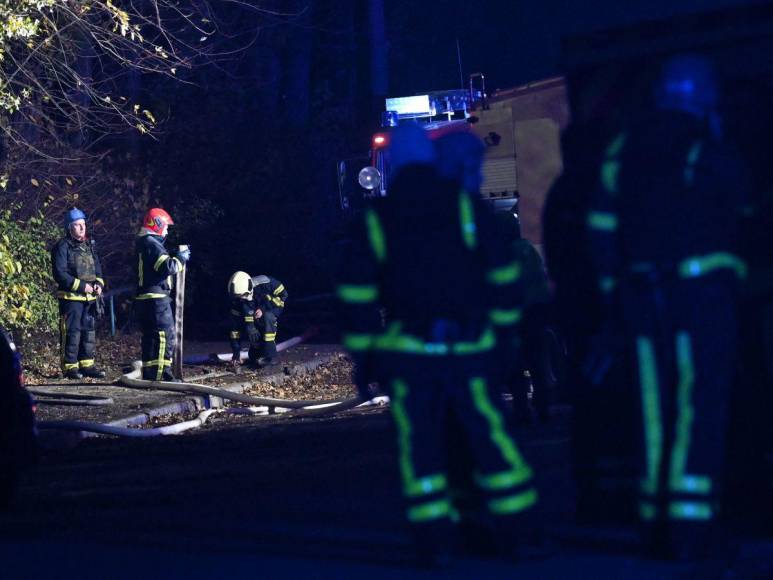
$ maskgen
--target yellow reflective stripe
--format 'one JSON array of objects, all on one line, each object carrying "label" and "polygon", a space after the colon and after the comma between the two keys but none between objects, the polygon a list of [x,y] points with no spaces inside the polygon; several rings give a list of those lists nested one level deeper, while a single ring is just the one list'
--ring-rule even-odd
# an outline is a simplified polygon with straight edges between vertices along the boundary
[{"label": "yellow reflective stripe", "polygon": [[268,333],[264,334],[264,341],[266,342],[270,342],[275,340],[276,334],[277,333]]},{"label": "yellow reflective stripe", "polygon": [[104,287],[105,286],[105,282],[103,278],[97,277],[96,278],[96,282],[97,282]]},{"label": "yellow reflective stripe", "polygon": [[459,208],[459,216],[461,231],[464,242],[468,249],[473,249],[477,246],[476,226],[473,206],[470,198],[465,191],[460,191],[458,200]]},{"label": "yellow reflective stripe", "polygon": [[711,505],[706,502],[676,501],[669,504],[669,515],[672,519],[687,520],[708,520],[713,518],[713,511]]},{"label": "yellow reflective stripe", "polygon": [[63,365],[64,370],[67,371],[75,369],[78,369],[79,365],[76,361],[76,363],[68,363],[64,362]]},{"label": "yellow reflective stripe", "polygon": [[411,507],[407,511],[408,520],[412,522],[422,522],[434,520],[446,517],[451,517],[452,511],[451,505],[448,499],[443,499]]},{"label": "yellow reflective stripe", "polygon": [[372,209],[368,209],[365,216],[370,244],[374,254],[378,262],[383,263],[386,259],[386,243],[384,234],[380,219],[377,213]]},{"label": "yellow reflective stripe", "polygon": [[378,288],[373,285],[339,285],[336,290],[338,297],[342,302],[353,303],[372,303],[378,298],[379,292]]},{"label": "yellow reflective stripe", "polygon": [[170,257],[168,254],[164,254],[160,256],[159,256],[154,265],[153,268],[156,271],[158,271],[161,265],[167,261]]},{"label": "yellow reflective stripe", "polygon": [[158,367],[157,371],[156,380],[159,381],[161,380],[166,360],[164,357],[164,354],[166,346],[166,335],[165,331],[159,331],[159,348],[157,362]]},{"label": "yellow reflective stripe", "polygon": [[142,300],[151,299],[164,298],[168,297],[168,295],[161,293],[147,293],[136,296],[135,300]]},{"label": "yellow reflective stripe", "polygon": [[96,296],[92,294],[86,295],[73,293],[59,290],[61,291],[57,291],[57,297],[61,299],[73,301],[92,301],[96,300]]},{"label": "yellow reflective stripe", "polygon": [[490,500],[488,504],[490,511],[495,514],[509,514],[518,513],[527,509],[536,504],[538,497],[536,489],[531,489],[521,493],[506,497]]},{"label": "yellow reflective stripe", "polygon": [[614,213],[606,212],[593,211],[588,214],[587,224],[590,228],[601,231],[612,232],[616,231],[618,227],[618,221],[617,217]]},{"label": "yellow reflective stripe", "polygon": [[251,323],[255,320],[253,316],[245,316],[244,318],[244,322]]},{"label": "yellow reflective stripe", "polygon": [[230,334],[230,338],[233,339],[237,339],[241,338],[241,335],[239,331],[231,331]]},{"label": "yellow reflective stripe", "polygon": [[284,303],[281,299],[280,297],[275,297],[271,300],[276,306],[280,307],[284,307]]},{"label": "yellow reflective stripe", "polygon": [[522,314],[520,309],[504,310],[498,309],[489,310],[489,318],[492,323],[499,326],[507,326],[515,324],[521,320]]},{"label": "yellow reflective stripe", "polygon": [[645,435],[647,470],[647,478],[642,483],[643,492],[653,495],[657,493],[660,464],[663,448],[663,428],[660,410],[660,397],[654,348],[650,339],[640,335],[636,340],[640,384]]},{"label": "yellow reflective stripe", "polygon": [[517,281],[521,273],[521,266],[517,261],[510,264],[490,270],[487,274],[487,279],[489,283],[496,285],[506,285]]},{"label": "yellow reflective stripe", "polygon": [[81,368],[85,368],[89,367],[94,366],[96,360],[92,359],[82,359],[84,360],[79,360],[79,365]]},{"label": "yellow reflective stripe", "polygon": [[273,292],[273,294],[278,295],[282,293],[285,289],[284,285],[282,284],[280,284]]},{"label": "yellow reflective stripe", "polygon": [[369,334],[363,334],[345,333],[343,336],[343,343],[346,348],[351,351],[362,351],[369,350],[372,344],[373,336]]},{"label": "yellow reflective stripe", "polygon": [[74,291],[78,290],[79,287],[81,282],[78,278],[75,278],[73,283],[71,287],[71,290]]},{"label": "yellow reflective stripe", "polygon": [[742,279],[746,277],[747,273],[747,266],[743,260],[731,253],[725,252],[717,252],[701,256],[688,258],[682,261],[679,266],[679,275],[683,278],[693,278],[708,274],[716,270],[725,268],[734,270],[737,276]]}]

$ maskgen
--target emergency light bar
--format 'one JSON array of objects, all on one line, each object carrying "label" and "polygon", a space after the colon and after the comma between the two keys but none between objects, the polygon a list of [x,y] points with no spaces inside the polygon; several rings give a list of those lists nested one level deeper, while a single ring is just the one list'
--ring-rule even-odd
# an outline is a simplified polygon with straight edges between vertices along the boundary
[{"label": "emergency light bar", "polygon": [[445,91],[435,91],[427,94],[403,97],[389,98],[385,100],[385,112],[382,116],[382,127],[397,126],[397,120],[406,118],[433,117],[440,115],[449,115],[449,119],[455,113],[464,111],[466,117],[468,111],[472,109],[471,103],[470,92],[464,89],[457,89]]},{"label": "emergency light bar", "polygon": [[416,96],[391,98],[387,98],[385,103],[387,111],[394,111],[400,116],[425,116],[431,114],[430,101],[429,95],[420,95]]}]

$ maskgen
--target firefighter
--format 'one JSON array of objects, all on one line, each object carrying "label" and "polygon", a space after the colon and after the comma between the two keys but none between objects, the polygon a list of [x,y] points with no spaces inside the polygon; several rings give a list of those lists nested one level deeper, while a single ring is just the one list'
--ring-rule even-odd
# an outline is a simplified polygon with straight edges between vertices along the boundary
[{"label": "firefighter", "polygon": [[448,470],[450,425],[458,425],[474,459],[474,480],[485,495],[489,516],[499,525],[501,548],[509,551],[538,500],[531,469],[516,443],[498,389],[499,361],[510,361],[516,354],[516,330],[520,312],[515,290],[519,274],[518,266],[499,250],[503,247],[494,237],[493,217],[479,201],[449,181],[440,179],[434,165],[434,149],[423,130],[412,125],[394,129],[388,154],[393,177],[389,195],[368,208],[357,222],[342,264],[337,293],[341,308],[342,340],[356,362],[355,381],[362,395],[369,398],[368,383],[377,382],[390,393],[392,414],[397,432],[399,466],[408,521],[413,525],[420,556],[432,562],[444,557],[457,513],[449,488]]},{"label": "firefighter", "polygon": [[52,250],[53,275],[58,287],[57,295],[59,299],[61,367],[64,378],[77,380],[84,377],[95,378],[104,378],[106,373],[95,365],[95,310],[97,298],[102,295],[105,283],[102,274],[101,265],[95,249],[94,241],[87,236],[86,216],[83,211],[77,208],[73,208],[65,214],[64,225],[66,232],[65,236],[55,244]]},{"label": "firefighter", "polygon": [[721,541],[717,522],[720,512],[728,401],[736,363],[736,305],[738,280],[745,275],[745,264],[736,254],[737,226],[747,188],[747,177],[737,157],[723,144],[717,111],[718,89],[711,63],[699,56],[676,56],[665,63],[655,87],[655,110],[629,122],[607,145],[600,165],[598,183],[587,216],[589,242],[605,314],[603,325],[584,369],[594,383],[604,375],[621,344],[630,348],[640,394],[643,445],[639,509],[646,547],[654,556],[693,559],[711,557]]},{"label": "firefighter", "polygon": [[142,340],[141,351],[143,379],[157,381],[175,381],[171,368],[176,336],[170,294],[173,284],[173,277],[184,268],[191,255],[190,249],[181,250],[172,256],[167,252],[164,243],[170,225],[174,225],[172,218],[166,211],[160,208],[152,208],[146,214],[136,241],[136,250],[138,270],[138,287],[135,299],[135,307],[142,330]]},{"label": "firefighter", "polygon": [[231,301],[230,319],[231,323],[230,340],[233,353],[233,363],[240,362],[242,330],[246,332],[249,343],[249,362],[251,366],[261,367],[278,364],[276,341],[278,319],[283,311],[288,294],[283,284],[270,276],[262,275],[251,277],[246,272],[238,271],[231,276],[228,285],[228,290]]}]

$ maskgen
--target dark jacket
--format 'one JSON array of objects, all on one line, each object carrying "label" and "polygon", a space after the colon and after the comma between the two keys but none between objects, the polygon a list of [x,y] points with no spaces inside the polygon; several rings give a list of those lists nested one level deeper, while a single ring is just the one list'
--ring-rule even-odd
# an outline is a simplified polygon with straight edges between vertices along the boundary
[{"label": "dark jacket", "polygon": [[87,284],[104,286],[105,282],[103,278],[101,265],[95,249],[93,240],[76,241],[68,235],[57,242],[51,251],[52,259],[53,275],[58,287],[57,296],[62,300],[89,301],[96,300],[96,294],[86,294],[85,289]]},{"label": "dark jacket", "polygon": [[136,299],[140,300],[149,299],[165,298],[169,297],[173,284],[173,276],[182,270],[184,265],[178,258],[170,256],[164,245],[162,237],[148,234],[139,236],[136,241],[137,271],[137,278],[138,286]]},{"label": "dark jacket", "polygon": [[266,314],[273,315],[274,319],[280,315],[284,308],[288,293],[281,282],[269,276],[256,276],[252,278],[254,286],[253,296],[251,300],[236,299],[231,301],[230,316],[230,339],[232,348],[235,352],[239,351],[242,328],[246,330],[251,344],[255,342],[258,332],[255,326],[254,312],[260,308]]}]

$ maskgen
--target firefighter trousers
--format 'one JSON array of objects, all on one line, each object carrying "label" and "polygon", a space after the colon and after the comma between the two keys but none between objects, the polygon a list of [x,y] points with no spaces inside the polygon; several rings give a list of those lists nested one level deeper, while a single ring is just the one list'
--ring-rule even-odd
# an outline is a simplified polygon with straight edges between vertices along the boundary
[{"label": "firefighter trousers", "polygon": [[[458,448],[450,446],[457,435],[466,443],[474,473],[470,474],[480,492],[495,527],[502,531],[503,543],[509,547],[538,500],[532,476],[532,471],[515,442],[509,413],[503,405],[500,391],[492,387],[486,372],[488,366],[481,357],[424,357],[407,355],[384,358],[377,365],[387,371],[380,376],[386,376],[391,398],[391,409],[397,433],[399,466],[409,522],[416,527],[418,536],[458,520],[458,513],[448,472]],[[462,432],[452,435],[447,428],[454,425]]]},{"label": "firefighter trousers", "polygon": [[718,516],[725,456],[726,433],[730,392],[736,366],[737,324],[734,285],[720,276],[707,276],[700,279],[666,281],[655,287],[631,287],[623,295],[624,316],[628,327],[639,390],[642,425],[642,450],[639,513],[647,527],[655,526],[663,530],[674,544],[699,541],[702,533],[712,527]]},{"label": "firefighter trousers", "polygon": [[136,300],[135,305],[142,332],[141,352],[142,362],[142,378],[148,380],[167,380],[172,378],[171,367],[176,338],[174,320],[170,298],[154,298],[156,299]]},{"label": "firefighter trousers", "polygon": [[252,358],[261,357],[274,357],[277,355],[276,344],[276,339],[278,324],[278,317],[275,313],[268,311],[264,311],[262,316],[255,320],[255,325],[260,334],[260,339],[256,347],[250,349],[250,360],[254,362]]},{"label": "firefighter trousers", "polygon": [[59,300],[61,367],[63,372],[94,366],[95,338],[95,301]]}]

